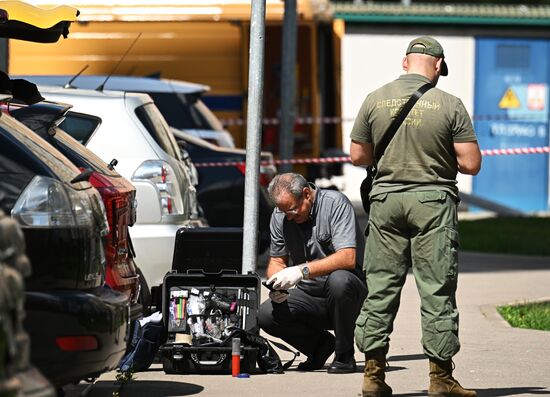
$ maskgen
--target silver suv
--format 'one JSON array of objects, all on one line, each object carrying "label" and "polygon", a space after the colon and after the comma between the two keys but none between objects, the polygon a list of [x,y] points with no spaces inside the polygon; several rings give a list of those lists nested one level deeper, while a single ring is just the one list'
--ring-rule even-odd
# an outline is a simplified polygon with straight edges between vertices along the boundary
[{"label": "silver suv", "polygon": [[195,136],[222,147],[235,148],[234,139],[229,132],[224,129],[220,121],[204,103],[201,98],[210,88],[205,85],[177,80],[145,77],[123,76],[112,76],[107,79],[107,75],[80,75],[76,77],[68,75],[27,75],[16,77],[25,79],[39,85],[64,86],[69,83],[73,88],[95,89],[104,83],[104,90],[115,90],[129,92],[146,93],[152,97],[156,105],[170,126]]},{"label": "silver suv", "polygon": [[181,227],[193,227],[208,226],[200,215],[196,197],[196,191],[191,181],[190,171],[182,160],[180,151],[166,122],[148,95],[113,91],[104,92],[43,86],[38,89],[47,100],[74,105],[60,127],[95,153],[105,161],[116,167],[117,172],[133,183],[136,188],[137,212],[137,220],[130,233],[136,253],[136,260],[149,287],[161,285],[164,276],[171,268],[174,246],[175,234]]}]

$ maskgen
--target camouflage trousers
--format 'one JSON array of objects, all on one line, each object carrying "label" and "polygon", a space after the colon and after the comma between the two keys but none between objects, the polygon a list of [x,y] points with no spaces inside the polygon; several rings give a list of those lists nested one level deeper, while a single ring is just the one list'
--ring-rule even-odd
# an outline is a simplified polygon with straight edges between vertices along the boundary
[{"label": "camouflage trousers", "polygon": [[368,290],[368,294],[356,322],[355,338],[358,348],[365,353],[381,348],[387,351],[394,322],[400,303],[400,296],[409,268],[412,268],[421,302],[422,343],[425,353],[428,357],[440,360],[448,360],[460,350],[458,334],[458,313],[455,297],[457,282],[458,256],[457,203],[453,195],[440,191],[383,193],[371,198],[371,209],[364,265]]}]

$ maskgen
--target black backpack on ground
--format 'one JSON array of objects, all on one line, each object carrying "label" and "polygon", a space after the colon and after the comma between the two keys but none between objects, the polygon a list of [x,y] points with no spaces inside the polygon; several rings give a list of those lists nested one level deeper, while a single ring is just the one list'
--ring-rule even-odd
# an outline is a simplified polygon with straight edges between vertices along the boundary
[{"label": "black backpack on ground", "polygon": [[153,362],[160,347],[166,341],[167,333],[161,318],[159,322],[150,321],[141,326],[143,320],[135,320],[131,342],[127,353],[121,360],[119,364],[119,370],[122,372],[137,372],[147,370]]}]

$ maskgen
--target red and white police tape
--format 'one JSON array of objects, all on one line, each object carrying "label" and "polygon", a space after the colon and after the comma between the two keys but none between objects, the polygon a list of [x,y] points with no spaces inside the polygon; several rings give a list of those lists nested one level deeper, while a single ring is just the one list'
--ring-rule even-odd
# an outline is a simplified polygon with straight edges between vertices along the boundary
[{"label": "red and white police tape", "polygon": [[[315,164],[338,163],[349,163],[351,161],[349,156],[342,156],[340,157],[308,158],[298,159],[286,159],[274,160],[273,163],[269,162],[261,162],[261,165],[280,164]],[[550,146],[545,146],[541,147],[516,148],[504,149],[493,149],[481,150],[481,154],[484,156],[511,155],[528,154],[535,154],[550,153]],[[245,162],[203,162],[199,163],[194,163],[195,167],[212,167],[235,166],[240,166],[245,165]]]},{"label": "red and white police tape", "polygon": [[[349,122],[354,121],[354,118],[330,117],[295,117],[295,124],[338,124],[344,122]],[[221,123],[225,126],[241,126],[246,125],[247,121],[243,119],[238,118],[236,119],[220,119]],[[280,119],[278,118],[262,118],[262,125],[280,125]]]},{"label": "red and white police tape", "polygon": [[[516,114],[512,117],[506,114],[504,115],[473,115],[472,120],[485,120],[528,121],[537,121],[546,122],[545,115],[526,113],[524,114]],[[334,116],[330,117],[315,117],[308,116],[304,117],[295,117],[295,123],[301,125],[324,124],[337,124],[351,122],[355,121],[355,117],[338,117]],[[220,122],[225,126],[243,126],[247,124],[247,120],[240,118],[236,118],[232,119],[220,119]],[[262,119],[262,125],[280,125],[280,118],[275,117],[270,118],[267,117]]]},{"label": "red and white police tape", "polygon": [[501,155],[527,154],[550,153],[550,146],[545,146],[543,147],[520,148],[500,149],[489,149],[481,151],[482,155],[488,156]]}]

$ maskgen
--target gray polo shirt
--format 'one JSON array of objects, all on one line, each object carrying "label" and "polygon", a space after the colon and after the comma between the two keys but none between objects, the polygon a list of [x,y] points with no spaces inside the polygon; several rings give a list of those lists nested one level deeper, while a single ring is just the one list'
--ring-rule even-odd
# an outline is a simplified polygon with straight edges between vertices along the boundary
[{"label": "gray polo shirt", "polygon": [[[292,261],[292,265],[301,264],[305,262],[324,258],[344,248],[356,248],[356,263],[355,274],[363,281],[362,263],[364,255],[365,243],[364,235],[359,226],[352,204],[346,196],[338,191],[318,189],[313,185],[316,190],[315,198],[310,215],[310,220],[302,224],[298,224],[286,218],[285,214],[275,211],[273,212],[270,225],[271,237],[270,256],[275,257],[289,256]],[[317,282],[324,282],[327,276],[317,277]],[[312,284],[305,280],[299,284]]]}]

